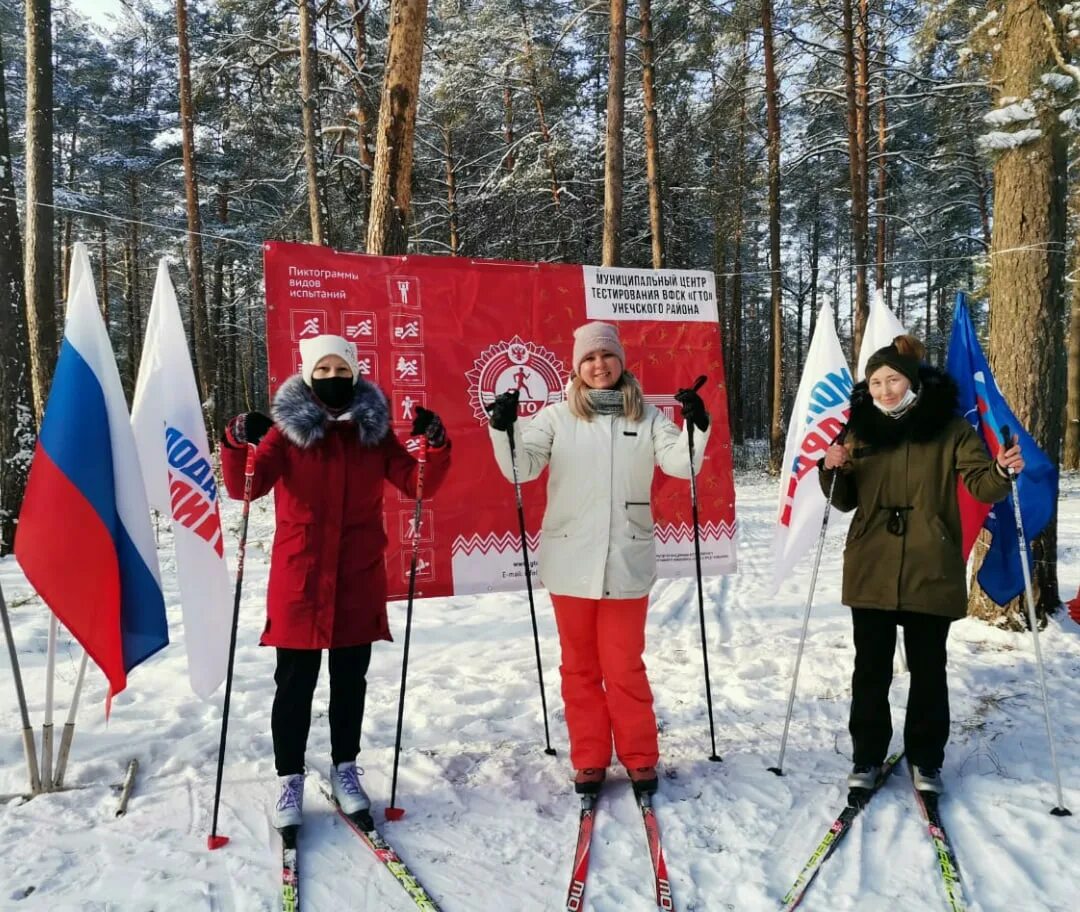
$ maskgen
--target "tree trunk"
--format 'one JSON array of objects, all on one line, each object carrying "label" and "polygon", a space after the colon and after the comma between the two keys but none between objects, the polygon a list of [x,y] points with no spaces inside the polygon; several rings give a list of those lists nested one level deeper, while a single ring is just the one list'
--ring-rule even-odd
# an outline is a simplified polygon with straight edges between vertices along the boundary
[{"label": "tree trunk", "polygon": [[[232,413],[231,408],[225,409],[233,403],[232,383],[231,376],[235,369],[235,364],[229,353],[229,340],[235,332],[235,326],[229,325],[225,318],[225,242],[219,241],[216,247],[212,271],[211,316],[213,324],[220,329],[214,334],[217,347],[215,354],[218,366],[218,396],[220,400],[219,414],[225,416]],[[229,204],[230,184],[229,180],[223,180],[217,194],[217,218],[220,225],[225,226],[229,223]]]},{"label": "tree trunk", "polygon": [[868,40],[866,16],[867,0],[860,0],[857,15],[853,7],[855,0],[843,0],[844,63],[847,104],[847,131],[851,193],[852,253],[855,271],[855,292],[852,334],[852,360],[857,360],[868,313],[867,274],[868,232],[867,184],[868,88]]},{"label": "tree trunk", "polygon": [[[130,360],[137,364],[137,357],[141,349],[139,342],[142,334],[140,310],[141,283],[140,278],[140,259],[139,254],[140,242],[139,225],[134,218],[129,225],[125,246],[124,266],[125,304],[126,317],[129,329],[128,352]],[[129,212],[139,213],[138,179],[132,175],[128,182]]]},{"label": "tree trunk", "polygon": [[361,166],[360,177],[364,211],[364,223],[366,224],[369,212],[371,179],[374,163],[370,143],[375,115],[368,96],[365,82],[367,58],[366,25],[366,14],[370,5],[369,0],[350,0],[356,46],[356,61],[357,75],[355,79],[357,108],[357,137],[359,158]]},{"label": "tree trunk", "polygon": [[[808,343],[812,340],[816,325],[818,305],[818,296],[821,224],[820,213],[816,213],[811,234],[811,244],[809,264],[810,268],[810,323],[807,337]],[[801,357],[797,363],[801,374],[803,364]]]},{"label": "tree trunk", "polygon": [[25,168],[26,202],[25,261],[26,324],[28,336],[34,411],[38,423],[42,420],[58,349],[54,281],[53,138],[53,85],[51,19],[51,0],[27,0],[25,8],[26,79]]},{"label": "tree trunk", "polygon": [[655,76],[655,50],[651,14],[652,0],[639,0],[641,24],[641,48],[645,149],[652,259],[653,269],[663,269],[665,264],[665,249],[662,204],[662,192],[658,130],[658,120],[654,80]]},{"label": "tree trunk", "polygon": [[413,144],[428,0],[392,0],[385,77],[379,111],[371,209],[368,228],[367,251],[370,255],[403,254],[407,251],[411,200]]},{"label": "tree trunk", "polygon": [[926,269],[925,310],[925,338],[923,340],[928,350],[932,343],[932,312],[933,290],[933,260],[927,257]]},{"label": "tree trunk", "polygon": [[[905,301],[907,272],[902,268],[899,272],[899,287],[897,297],[897,316],[902,325],[906,323],[906,305]],[[895,231],[894,233],[894,243],[895,241]]]},{"label": "tree trunk", "polygon": [[451,126],[447,123],[443,125],[443,130],[445,165],[445,172],[447,184],[447,198],[449,229],[449,251],[451,256],[459,256],[459,237],[456,174]]},{"label": "tree trunk", "polygon": [[[1064,273],[1066,146],[1055,106],[1044,102],[1039,106],[1039,137],[1001,154],[994,167],[994,200],[990,286],[991,301],[988,361],[1002,392],[1018,419],[1053,462],[1058,462],[1061,442],[1064,380]],[[993,84],[997,95],[1028,98],[1041,88],[1041,74],[1052,71],[1055,64],[1047,38],[1048,15],[1056,12],[1057,4],[1036,0],[1011,0],[1000,5],[1000,48],[994,61]],[[1058,608],[1056,515],[1033,544],[1032,580],[1037,611],[1041,617]],[[977,585],[972,587],[971,608],[977,616],[1014,629],[1024,628],[1023,597],[1000,609],[982,597]],[[1060,43],[1063,37],[1058,30],[1054,36]]]},{"label": "tree trunk", "polygon": [[[73,218],[68,214],[63,217],[63,233],[62,254],[59,266],[60,278],[58,299],[66,302],[69,293],[70,263],[73,246]],[[75,192],[76,162],[76,153],[78,145],[79,123],[79,113],[77,107],[73,113],[73,125],[68,158],[68,164],[66,184],[69,192]]]},{"label": "tree trunk", "polygon": [[99,303],[103,320],[108,327],[109,319],[109,271],[108,248],[108,231],[107,224],[103,219],[99,227],[100,288]]},{"label": "tree trunk", "polygon": [[740,74],[739,107],[737,141],[735,153],[735,196],[733,238],[733,260],[731,290],[730,362],[728,366],[728,403],[732,442],[738,444],[744,442],[744,413],[742,372],[743,324],[743,294],[742,265],[744,225],[744,202],[746,187],[747,107],[747,78],[748,34],[744,38]]},{"label": "tree trunk", "polygon": [[772,21],[772,0],[762,0],[761,6],[766,97],[768,179],[770,300],[770,369],[768,373],[767,397],[770,411],[769,426],[769,469],[771,474],[779,474],[785,446],[783,430],[783,308],[780,244],[780,144],[779,85],[776,71]]},{"label": "tree trunk", "polygon": [[877,154],[876,231],[877,229],[875,286],[878,292],[883,294],[886,286],[886,265],[888,232],[886,219],[887,213],[887,199],[888,177],[886,151],[887,145],[887,112],[886,105],[887,83],[884,67],[885,55],[885,33],[883,25],[880,37],[878,60],[880,69],[877,132]]},{"label": "tree trunk", "polygon": [[326,216],[321,190],[319,173],[321,158],[319,103],[318,53],[314,28],[315,13],[311,0],[298,0],[299,14],[300,80],[304,153],[308,195],[308,204],[312,244],[321,245],[327,243],[325,234]]},{"label": "tree trunk", "polygon": [[35,437],[32,387],[25,311],[22,243],[11,160],[3,49],[0,43],[0,397],[5,405],[0,411],[0,558],[12,551],[17,517],[20,511]]},{"label": "tree trunk", "polygon": [[[1070,315],[1067,345],[1067,396],[1062,467],[1068,470],[1080,470],[1080,283],[1073,282],[1070,291]],[[1080,264],[1080,237],[1073,240],[1074,250],[1073,255],[1074,271]],[[1080,188],[1074,188],[1071,197],[1074,205],[1080,206]]]},{"label": "tree trunk", "polygon": [[514,140],[514,109],[510,67],[508,64],[505,70],[505,80],[503,92],[503,133],[506,149],[502,163],[502,170],[508,174],[513,172],[516,163],[513,150]]},{"label": "tree trunk", "polygon": [[800,245],[796,302],[796,317],[795,360],[794,364],[796,377],[801,368],[803,353],[803,337],[805,318],[807,288],[803,283],[803,274],[805,249]]},{"label": "tree trunk", "polygon": [[547,123],[544,104],[540,89],[540,80],[535,58],[534,50],[529,32],[528,20],[523,6],[521,13],[522,24],[525,37],[525,60],[530,88],[537,114],[540,132],[545,151],[545,161],[549,174],[551,191],[556,210],[556,219],[560,254],[564,259],[566,255],[565,242],[560,216],[561,210],[561,187],[558,175],[550,131]]},{"label": "tree trunk", "polygon": [[215,386],[215,372],[214,353],[207,311],[201,240],[202,231],[194,148],[194,109],[192,99],[187,23],[186,0],[176,0],[180,103],[188,233],[188,259],[197,371],[201,395],[204,402],[211,400]]},{"label": "tree trunk", "polygon": [[623,191],[624,146],[623,142],[626,33],[626,0],[610,0],[609,33],[609,58],[605,152],[602,264],[606,266],[617,266],[621,264],[621,227]]}]

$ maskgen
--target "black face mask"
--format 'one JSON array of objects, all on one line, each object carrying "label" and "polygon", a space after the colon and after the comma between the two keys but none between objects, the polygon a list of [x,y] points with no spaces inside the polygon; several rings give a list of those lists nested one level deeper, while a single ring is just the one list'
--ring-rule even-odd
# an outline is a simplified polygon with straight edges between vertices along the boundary
[{"label": "black face mask", "polygon": [[354,385],[352,377],[330,377],[313,379],[311,388],[317,399],[330,409],[335,410],[343,409],[351,403],[354,395]]}]

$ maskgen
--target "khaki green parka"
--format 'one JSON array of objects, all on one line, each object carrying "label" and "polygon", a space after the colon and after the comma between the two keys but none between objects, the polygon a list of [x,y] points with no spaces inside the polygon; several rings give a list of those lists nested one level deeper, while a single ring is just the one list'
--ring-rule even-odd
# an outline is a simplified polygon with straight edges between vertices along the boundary
[{"label": "khaki green parka", "polygon": [[820,462],[819,481],[827,497],[834,473],[837,477],[831,505],[842,512],[855,510],[844,553],[842,602],[850,607],[913,611],[959,619],[966,615],[967,599],[965,563],[961,550],[961,525],[957,493],[958,476],[976,499],[993,505],[1007,496],[1011,487],[969,422],[955,415],[956,386],[946,373],[924,365],[921,369],[918,400],[900,419],[889,417],[875,407],[864,380],[854,388],[846,443],[851,457],[840,470],[826,470]]}]

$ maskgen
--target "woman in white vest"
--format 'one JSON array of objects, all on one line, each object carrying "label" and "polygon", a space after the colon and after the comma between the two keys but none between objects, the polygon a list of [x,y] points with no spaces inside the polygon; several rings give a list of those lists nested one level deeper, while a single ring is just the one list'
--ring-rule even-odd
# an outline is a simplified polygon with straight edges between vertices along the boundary
[{"label": "woman in white vest", "polygon": [[[550,466],[546,508],[539,551],[539,577],[551,595],[560,638],[562,688],[577,792],[590,795],[600,791],[613,749],[639,794],[656,791],[658,747],[652,696],[643,659],[648,596],[657,575],[650,495],[655,466],[670,476],[690,478],[688,435],[656,408],[645,403],[640,384],[626,368],[624,351],[615,326],[595,321],[575,330],[572,376],[567,401],[543,408],[532,420],[518,421],[518,391],[499,394],[490,408],[490,432],[498,465],[509,481],[513,479],[508,430],[514,434],[519,480],[532,481]],[[695,472],[699,471],[708,436],[709,416],[698,393],[681,389],[676,395],[687,423],[692,421],[700,431],[695,442]]]}]

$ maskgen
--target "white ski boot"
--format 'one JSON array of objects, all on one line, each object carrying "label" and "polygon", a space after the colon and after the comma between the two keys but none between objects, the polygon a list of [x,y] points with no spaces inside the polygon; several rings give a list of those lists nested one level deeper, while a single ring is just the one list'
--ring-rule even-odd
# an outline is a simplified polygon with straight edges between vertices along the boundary
[{"label": "white ski boot", "polygon": [[304,775],[299,773],[285,776],[279,777],[280,793],[275,809],[273,820],[276,829],[301,825],[303,809]]},{"label": "white ski boot", "polygon": [[350,815],[363,811],[368,811],[371,806],[370,800],[359,781],[360,772],[357,768],[355,762],[343,762],[332,768],[330,777],[333,796],[345,814]]}]

